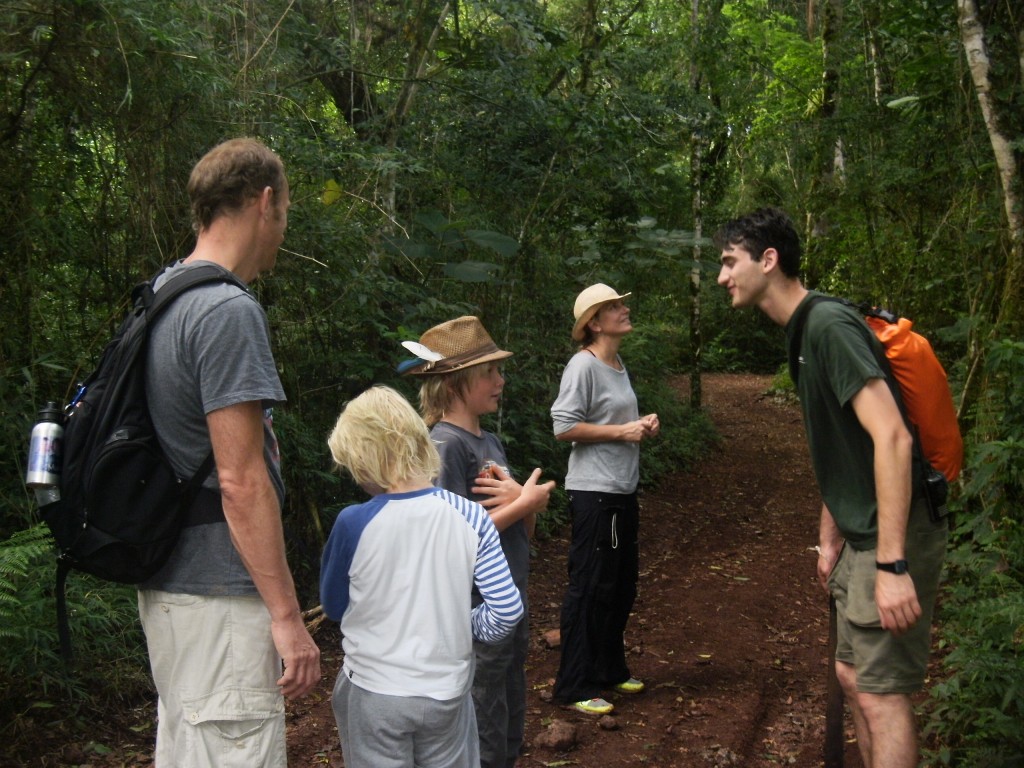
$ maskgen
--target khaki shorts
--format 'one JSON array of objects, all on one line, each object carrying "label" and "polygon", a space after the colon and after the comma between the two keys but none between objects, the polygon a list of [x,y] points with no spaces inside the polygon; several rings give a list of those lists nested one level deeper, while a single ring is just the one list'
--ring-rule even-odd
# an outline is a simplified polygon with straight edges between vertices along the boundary
[{"label": "khaki shorts", "polygon": [[916,503],[911,511],[906,540],[906,556],[922,612],[921,618],[908,633],[897,637],[882,628],[875,601],[876,549],[858,551],[849,546],[845,546],[829,579],[829,588],[837,603],[837,639],[836,660],[853,665],[856,672],[858,690],[867,693],[914,693],[924,686],[930,649],[930,630],[946,548],[948,529],[945,522],[933,523],[929,518],[925,503]]},{"label": "khaki shorts", "polygon": [[190,768],[286,768],[284,699],[276,683],[283,669],[272,639],[269,613],[260,597],[201,596],[144,590],[138,592],[140,615],[147,640],[152,672],[159,696],[155,767],[186,766]]}]

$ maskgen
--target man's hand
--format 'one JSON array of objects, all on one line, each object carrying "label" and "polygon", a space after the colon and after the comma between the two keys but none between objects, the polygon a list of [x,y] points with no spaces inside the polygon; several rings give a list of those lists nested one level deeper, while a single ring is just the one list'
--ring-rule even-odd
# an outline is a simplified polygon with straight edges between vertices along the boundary
[{"label": "man's hand", "polygon": [[842,538],[836,543],[820,545],[816,548],[818,553],[817,568],[817,573],[820,584],[827,593],[830,592],[828,585],[828,580],[842,550]]},{"label": "man's hand", "polygon": [[827,506],[823,502],[820,514],[819,533],[819,545],[815,548],[818,554],[817,573],[820,583],[827,593],[830,591],[828,585],[828,578],[838,561],[844,545],[844,540]]},{"label": "man's hand", "polygon": [[276,648],[283,661],[284,673],[277,683],[285,697],[291,699],[302,697],[310,691],[320,680],[320,650],[308,632],[300,614],[296,613],[284,621],[271,621],[272,637]]},{"label": "man's hand", "polygon": [[879,570],[876,577],[875,598],[883,629],[891,631],[896,636],[902,635],[914,626],[923,614],[918,600],[914,584],[909,574],[894,574]]}]

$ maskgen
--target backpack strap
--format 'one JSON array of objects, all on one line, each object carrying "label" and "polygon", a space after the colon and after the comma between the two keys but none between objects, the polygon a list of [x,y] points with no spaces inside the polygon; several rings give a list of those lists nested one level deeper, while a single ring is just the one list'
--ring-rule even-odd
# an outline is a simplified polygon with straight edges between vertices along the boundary
[{"label": "backpack strap", "polygon": [[132,299],[136,312],[145,312],[148,323],[156,319],[178,296],[196,286],[214,282],[223,282],[232,283],[248,294],[249,286],[230,271],[214,264],[204,263],[185,270],[164,282],[158,291],[154,289],[155,282],[168,267],[163,268],[150,279],[137,285],[132,291]]},{"label": "backpack strap", "polygon": [[[855,310],[864,315],[868,315],[881,318],[887,322],[895,323],[896,319],[894,315],[886,310],[874,308],[866,304],[858,304],[846,298],[818,294],[810,296],[798,310],[797,314],[793,320],[794,328],[791,342],[788,349],[789,367],[790,375],[794,385],[798,384],[799,370],[799,360],[803,334],[807,319],[813,306],[823,301],[829,301],[838,303]],[[881,357],[876,355],[885,375],[891,378],[891,369],[883,350]]]},{"label": "backpack strap", "polygon": [[220,495],[210,491],[204,493],[203,482],[211,473],[215,465],[214,455],[211,451],[192,477],[186,484],[182,492],[181,505],[186,511],[183,527],[190,527],[203,524],[224,521],[223,509],[221,503]]},{"label": "backpack strap", "polygon": [[802,344],[802,339],[807,318],[814,305],[828,297],[819,295],[813,295],[797,310],[797,314],[792,321],[794,325],[793,333],[788,348],[788,358],[790,377],[796,387],[798,383],[799,375],[799,361]]},{"label": "backpack strap", "polygon": [[[877,317],[894,324],[898,318],[891,312],[866,304],[858,304],[848,299],[823,295],[813,295],[798,310],[798,314],[793,318],[794,328],[788,350],[789,372],[794,385],[798,385],[799,369],[799,360],[803,334],[807,319],[813,306],[822,301],[830,301],[839,303],[856,310],[863,316]],[[915,453],[927,463],[920,441],[918,430],[908,418],[899,383],[896,379],[884,348],[875,351],[875,357],[883,372],[904,422],[913,439]],[[875,337],[874,331],[869,327],[869,333]]]},{"label": "backpack strap", "polygon": [[71,643],[66,601],[66,582],[70,567],[68,560],[61,556],[57,557],[55,592],[58,636],[61,654],[66,666],[70,667],[73,660],[73,652]]},{"label": "backpack strap", "polygon": [[[164,267],[149,280],[139,284],[133,290],[132,297],[136,312],[145,312],[147,327],[178,297],[189,290],[200,285],[216,282],[232,283],[248,294],[249,286],[232,272],[215,264],[205,263],[188,269],[166,281],[158,290],[154,290],[154,283],[168,267]],[[183,489],[182,506],[191,509],[201,489],[201,485],[214,469],[214,456],[212,450]],[[223,519],[222,512],[218,515],[206,505],[206,511],[201,510],[186,518],[186,525],[196,525]]]}]

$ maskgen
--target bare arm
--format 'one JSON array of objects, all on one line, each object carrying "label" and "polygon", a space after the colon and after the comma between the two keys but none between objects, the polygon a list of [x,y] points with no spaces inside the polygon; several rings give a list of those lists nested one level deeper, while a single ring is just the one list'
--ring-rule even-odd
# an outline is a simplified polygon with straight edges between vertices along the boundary
[{"label": "bare arm", "polygon": [[319,649],[305,628],[286,557],[278,498],[269,476],[263,455],[264,440],[262,408],[260,402],[246,402],[208,413],[207,419],[221,488],[223,508],[233,542],[270,614],[273,640],[284,663],[284,675],[277,681],[284,694],[292,699],[306,694],[320,679]]},{"label": "bare arm", "polygon": [[[852,404],[859,421],[874,442],[874,471],[878,510],[878,533],[877,560],[883,563],[906,558],[905,541],[912,492],[911,481],[912,440],[886,382],[882,379],[872,379],[853,397]],[[910,629],[922,615],[912,579],[907,576],[878,571],[876,579],[875,597],[883,628],[899,635]]]},{"label": "bare arm", "polygon": [[660,423],[656,414],[649,414],[636,420],[623,424],[607,425],[578,422],[573,427],[566,431],[556,435],[556,440],[585,443],[606,442],[614,442],[619,441],[640,443],[643,439],[656,436],[660,431]]}]

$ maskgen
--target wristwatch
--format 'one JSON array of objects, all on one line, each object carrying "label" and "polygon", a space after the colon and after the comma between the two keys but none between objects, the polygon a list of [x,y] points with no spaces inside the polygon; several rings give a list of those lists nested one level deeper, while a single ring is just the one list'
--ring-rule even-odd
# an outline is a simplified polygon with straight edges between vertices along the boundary
[{"label": "wristwatch", "polygon": [[902,559],[886,563],[875,561],[876,569],[899,575],[905,574],[909,573],[909,565],[907,560]]}]

